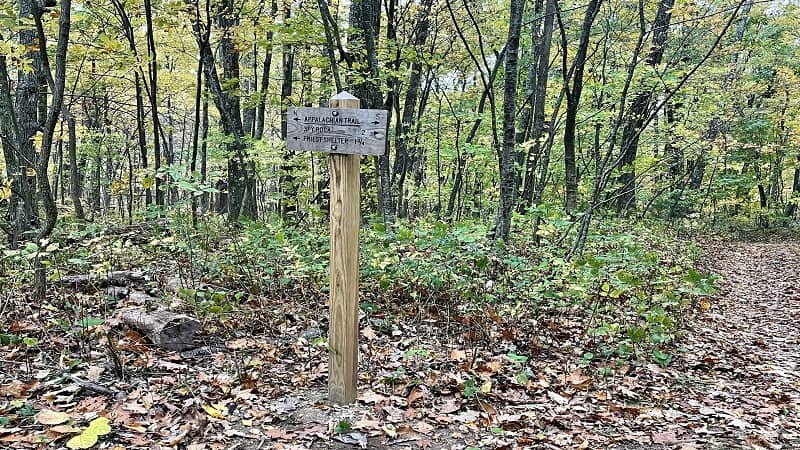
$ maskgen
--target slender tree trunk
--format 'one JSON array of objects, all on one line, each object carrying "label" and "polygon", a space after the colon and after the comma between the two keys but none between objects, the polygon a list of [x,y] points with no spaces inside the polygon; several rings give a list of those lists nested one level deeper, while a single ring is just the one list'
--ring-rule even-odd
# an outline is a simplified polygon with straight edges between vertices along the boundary
[{"label": "slender tree trunk", "polygon": [[155,200],[157,206],[164,206],[164,193],[161,187],[161,180],[157,173],[161,167],[160,123],[158,109],[158,66],[156,46],[154,38],[153,19],[151,0],[143,0],[144,2],[146,25],[146,35],[148,55],[149,96],[151,107],[151,116],[153,131],[154,171],[156,172],[155,181]]},{"label": "slender tree trunk", "polygon": [[[202,123],[200,149],[200,178],[201,184],[205,186],[207,182],[207,141],[209,126],[209,120],[208,111],[209,107],[208,102],[208,93],[206,88],[206,92],[203,96],[202,113]],[[210,209],[209,198],[209,194],[205,191],[202,196],[201,206],[204,213]]]},{"label": "slender tree trunk", "polygon": [[[618,192],[617,205],[618,211],[626,211],[636,207],[636,182],[635,163],[638,151],[639,139],[644,128],[644,122],[650,112],[652,99],[655,94],[652,90],[643,90],[635,96],[628,110],[628,114],[623,131],[621,143],[621,166],[623,171],[618,180],[621,186]],[[670,23],[674,0],[660,0],[653,27],[652,42],[650,51],[645,60],[654,72],[662,60]]]},{"label": "slender tree trunk", "polygon": [[[203,63],[200,59],[196,77],[194,122],[192,138],[192,149],[190,163],[190,173],[193,180],[196,179],[196,166],[200,136],[200,124],[202,119],[201,114],[202,92],[202,83]],[[192,224],[195,229],[197,226],[197,204],[198,196],[191,192],[191,206]]]},{"label": "slender tree trunk", "polygon": [[[137,118],[136,122],[137,130],[137,139],[139,148],[140,160],[140,165],[146,176],[149,176],[148,171],[148,152],[145,128],[145,118],[144,101],[140,76],[138,70],[135,74],[135,82],[136,112]],[[149,206],[153,203],[152,193],[149,182],[145,182],[143,188],[145,196],[145,205]]]},{"label": "slender tree trunk", "polygon": [[539,50],[534,60],[536,64],[536,85],[533,92],[532,109],[533,115],[530,134],[528,138],[533,141],[525,163],[524,189],[522,195],[526,208],[532,205],[536,181],[535,177],[538,161],[541,157],[543,146],[542,140],[545,129],[545,108],[550,59],[550,54],[554,24],[555,8],[555,0],[546,0],[544,21],[540,43],[536,46]]},{"label": "slender tree trunk", "polygon": [[81,183],[78,170],[78,164],[76,152],[76,126],[74,117],[67,118],[69,144],[67,150],[70,170],[69,176],[70,180],[70,195],[75,213],[76,219],[83,221],[85,217],[80,197],[81,190],[80,185]]},{"label": "slender tree trunk", "polygon": [[[575,147],[577,114],[583,87],[583,77],[592,27],[603,0],[591,0],[586,8],[572,72],[572,88],[569,87],[569,74],[564,70],[564,81],[567,103],[564,132],[565,192],[565,210],[570,213],[577,207],[578,177]],[[559,13],[559,23],[562,34],[562,42],[566,42],[565,34]]]},{"label": "slender tree trunk", "polygon": [[[39,39],[38,44],[42,61],[40,77],[48,80],[52,87],[52,101],[47,113],[42,129],[42,142],[38,157],[36,170],[38,173],[37,186],[45,214],[45,222],[36,235],[36,240],[40,241],[49,237],[55,226],[58,212],[49,181],[47,176],[56,124],[62,111],[66,76],[67,51],[71,24],[71,0],[62,0],[59,21],[57,45],[54,55],[55,73],[51,73],[41,20],[40,16],[35,17]],[[46,293],[46,269],[41,257],[37,257],[34,274],[34,293],[36,298],[43,299]]]},{"label": "slender tree trunk", "polygon": [[510,19],[507,44],[507,51],[505,68],[503,130],[503,145],[499,156],[500,192],[499,203],[494,236],[496,240],[507,242],[510,236],[511,220],[515,205],[517,189],[515,181],[516,177],[515,162],[516,103],[519,53],[522,18],[524,10],[525,0],[510,0]]},{"label": "slender tree trunk", "polygon": [[[39,128],[40,76],[42,69],[41,53],[38,51],[36,30],[23,26],[18,32],[18,44],[29,51],[23,57],[30,65],[30,70],[17,70],[17,78],[15,112],[18,130],[16,146],[16,172],[12,179],[17,195],[12,197],[10,204],[15,232],[12,238],[12,245],[39,224],[38,209],[36,204],[37,192],[37,176],[47,177],[47,173],[37,174],[36,166],[37,155],[32,138]],[[19,19],[32,20],[37,12],[36,0],[19,0]]]},{"label": "slender tree trunk", "polygon": [[[269,46],[266,52],[263,64],[261,83],[261,91],[258,100],[256,115],[255,131],[254,138],[257,140],[261,140],[263,136],[265,123],[265,113],[266,101],[268,94],[271,67],[273,52],[272,53],[273,31],[267,31],[266,38]],[[271,4],[270,15],[273,21],[277,16],[278,5],[276,0],[272,0]]]},{"label": "slender tree trunk", "polygon": [[[228,145],[229,156],[228,161],[228,194],[227,209],[229,222],[236,223],[242,218],[255,219],[254,196],[250,196],[254,200],[245,202],[245,191],[250,184],[249,179],[254,176],[249,169],[245,137],[241,116],[240,100],[234,85],[232,89],[223,89],[223,84],[216,69],[215,58],[210,46],[211,18],[210,6],[207,2],[203,20],[199,6],[195,4],[193,28],[200,52],[207,85],[220,114],[224,133],[230,137],[232,141]],[[232,0],[226,0],[224,7],[217,18],[223,32],[220,42],[219,53],[222,63],[226,86],[237,81],[239,60],[237,51],[230,34],[238,20]],[[219,198],[225,197],[225,192],[220,192]]]},{"label": "slender tree trunk", "polygon": [[393,197],[397,199],[397,203],[392,205],[392,214],[398,213],[399,205],[403,204],[404,194],[404,185],[408,171],[413,163],[409,144],[412,138],[411,133],[415,118],[419,92],[422,81],[422,48],[425,44],[429,34],[430,23],[429,16],[432,0],[423,0],[419,11],[412,41],[412,47],[417,54],[410,67],[411,71],[402,114],[399,126],[393,174]]},{"label": "slender tree trunk", "polygon": [[334,80],[334,85],[337,93],[342,91],[342,85],[336,53],[337,42],[335,36],[338,36],[338,27],[329,11],[330,5],[327,0],[318,0],[318,5],[323,25],[326,40],[325,51],[329,60],[330,70]]},{"label": "slender tree trunk", "polygon": [[[296,152],[286,150],[281,167],[280,186],[280,200],[279,209],[282,216],[286,218],[295,218],[299,210],[298,199],[298,186],[294,172],[296,167],[293,161]],[[294,55],[294,48],[288,44],[284,44],[282,54],[282,69],[283,77],[281,87],[281,139],[285,141],[287,134],[287,110],[293,90]],[[284,12],[285,21],[291,16],[291,5],[287,3]]]}]

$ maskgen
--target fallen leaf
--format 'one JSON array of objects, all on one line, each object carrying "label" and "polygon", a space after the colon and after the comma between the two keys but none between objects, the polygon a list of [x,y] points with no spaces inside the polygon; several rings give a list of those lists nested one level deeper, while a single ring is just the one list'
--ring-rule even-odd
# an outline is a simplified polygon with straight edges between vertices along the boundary
[{"label": "fallen leaf", "polygon": [[94,382],[98,382],[100,378],[100,375],[104,372],[105,368],[98,366],[89,366],[86,371],[86,375],[87,379]]},{"label": "fallen leaf", "polygon": [[439,412],[443,414],[448,414],[460,410],[460,404],[453,398],[448,398],[439,409]]},{"label": "fallen leaf", "polygon": [[382,425],[381,429],[385,434],[391,438],[395,438],[397,437],[397,433],[396,429],[393,425],[389,424],[387,424],[383,426]]},{"label": "fallen leaf", "polygon": [[95,445],[98,441],[98,435],[91,433],[82,433],[77,435],[70,439],[67,443],[67,447],[71,449],[86,449],[90,448]]},{"label": "fallen leaf", "polygon": [[407,398],[407,402],[408,406],[412,406],[414,402],[424,397],[425,395],[425,391],[418,386],[413,389],[412,390]]},{"label": "fallen leaf", "polygon": [[581,369],[579,369],[564,377],[564,382],[568,383],[577,389],[588,389],[592,382],[591,377],[585,375]]},{"label": "fallen leaf", "polygon": [[371,327],[367,326],[361,330],[361,334],[367,339],[369,340],[373,340],[377,339],[377,335]]},{"label": "fallen leaf", "polygon": [[367,448],[367,435],[363,433],[353,432],[354,433],[341,434],[337,434],[333,439],[347,444],[358,445],[362,448]]},{"label": "fallen leaf", "polygon": [[99,436],[110,433],[111,429],[109,419],[104,417],[98,417],[90,422],[89,426],[84,431],[70,439],[67,443],[67,447],[74,450],[77,449],[88,449],[95,445],[98,441]]},{"label": "fallen leaf", "polygon": [[547,391],[548,398],[553,401],[561,405],[566,405],[570,400],[552,391]]},{"label": "fallen leaf", "polygon": [[358,398],[361,401],[365,403],[380,403],[389,399],[389,398],[383,395],[375,393],[374,391],[368,390],[359,395]]},{"label": "fallen leaf", "polygon": [[25,397],[27,392],[40,383],[38,381],[34,381],[27,383],[23,383],[19,380],[15,380],[10,383],[0,386],[0,394],[10,396],[17,398],[21,398]]},{"label": "fallen leaf", "polygon": [[652,440],[654,444],[661,444],[670,445],[675,444],[679,442],[675,431],[667,431],[663,432],[653,432],[651,436]]},{"label": "fallen leaf", "polygon": [[70,415],[64,412],[58,412],[50,410],[43,410],[38,413],[35,416],[36,421],[41,424],[46,425],[57,425],[61,424],[70,420]]},{"label": "fallen leaf", "polygon": [[207,413],[210,416],[217,419],[225,419],[226,416],[222,410],[208,404],[203,404],[202,407]]},{"label": "fallen leaf", "polygon": [[256,346],[256,342],[251,338],[242,338],[238,339],[232,340],[226,342],[226,348],[233,350],[238,350],[250,348]]},{"label": "fallen leaf", "polygon": [[165,446],[173,447],[179,444],[187,435],[189,430],[185,430],[180,433],[169,439],[163,442]]},{"label": "fallen leaf", "polygon": [[479,418],[480,414],[478,411],[472,410],[467,410],[455,415],[452,417],[456,420],[463,423],[468,423],[475,422]]},{"label": "fallen leaf", "polygon": [[453,349],[450,354],[450,358],[451,360],[462,361],[466,359],[466,354],[465,350]]}]

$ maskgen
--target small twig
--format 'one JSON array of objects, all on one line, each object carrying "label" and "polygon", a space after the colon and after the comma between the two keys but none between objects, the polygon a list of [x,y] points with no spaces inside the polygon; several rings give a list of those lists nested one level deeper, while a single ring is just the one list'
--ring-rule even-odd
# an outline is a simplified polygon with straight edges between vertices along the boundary
[{"label": "small twig", "polygon": [[103,395],[114,397],[119,393],[119,391],[113,390],[102,385],[92,382],[85,380],[75,376],[69,375],[69,379],[78,384],[81,388]]}]

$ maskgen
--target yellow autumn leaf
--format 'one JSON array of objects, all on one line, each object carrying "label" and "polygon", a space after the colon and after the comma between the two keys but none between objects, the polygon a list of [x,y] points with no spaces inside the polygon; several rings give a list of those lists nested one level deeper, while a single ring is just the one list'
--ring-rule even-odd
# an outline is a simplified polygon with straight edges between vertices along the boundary
[{"label": "yellow autumn leaf", "polygon": [[225,415],[223,411],[220,409],[216,408],[213,406],[208,404],[204,404],[202,407],[211,417],[219,419],[225,419]]},{"label": "yellow autumn leaf", "polygon": [[68,421],[70,418],[69,414],[62,412],[58,412],[50,410],[43,410],[36,414],[35,418],[38,423],[45,425],[58,425]]},{"label": "yellow autumn leaf", "polygon": [[492,382],[490,381],[486,381],[480,388],[480,392],[487,394],[491,392],[492,386]]},{"label": "yellow autumn leaf", "polygon": [[86,449],[90,448],[95,445],[98,441],[98,435],[84,431],[84,432],[71,438],[66,444],[69,449]]},{"label": "yellow autumn leaf", "polygon": [[95,445],[98,441],[98,436],[108,434],[111,430],[109,419],[102,417],[98,417],[90,422],[89,426],[84,431],[70,439],[67,443],[67,447],[74,450],[77,449],[88,449]]},{"label": "yellow autumn leaf", "polygon": [[90,422],[89,426],[85,432],[90,432],[99,436],[104,435],[110,433],[111,429],[109,419],[104,417],[98,417]]}]

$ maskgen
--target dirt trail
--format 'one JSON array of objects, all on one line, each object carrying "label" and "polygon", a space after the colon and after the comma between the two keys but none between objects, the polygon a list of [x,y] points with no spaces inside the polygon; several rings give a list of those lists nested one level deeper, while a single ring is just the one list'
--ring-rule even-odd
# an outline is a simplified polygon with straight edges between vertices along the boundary
[{"label": "dirt trail", "polygon": [[693,321],[686,343],[686,352],[673,373],[679,383],[683,374],[684,403],[671,405],[684,414],[677,422],[687,420],[686,441],[677,448],[800,448],[800,374],[797,369],[800,358],[800,249],[799,242],[753,243],[712,241],[707,244],[706,264],[710,270],[722,276],[721,291],[715,296],[707,313]]}]

